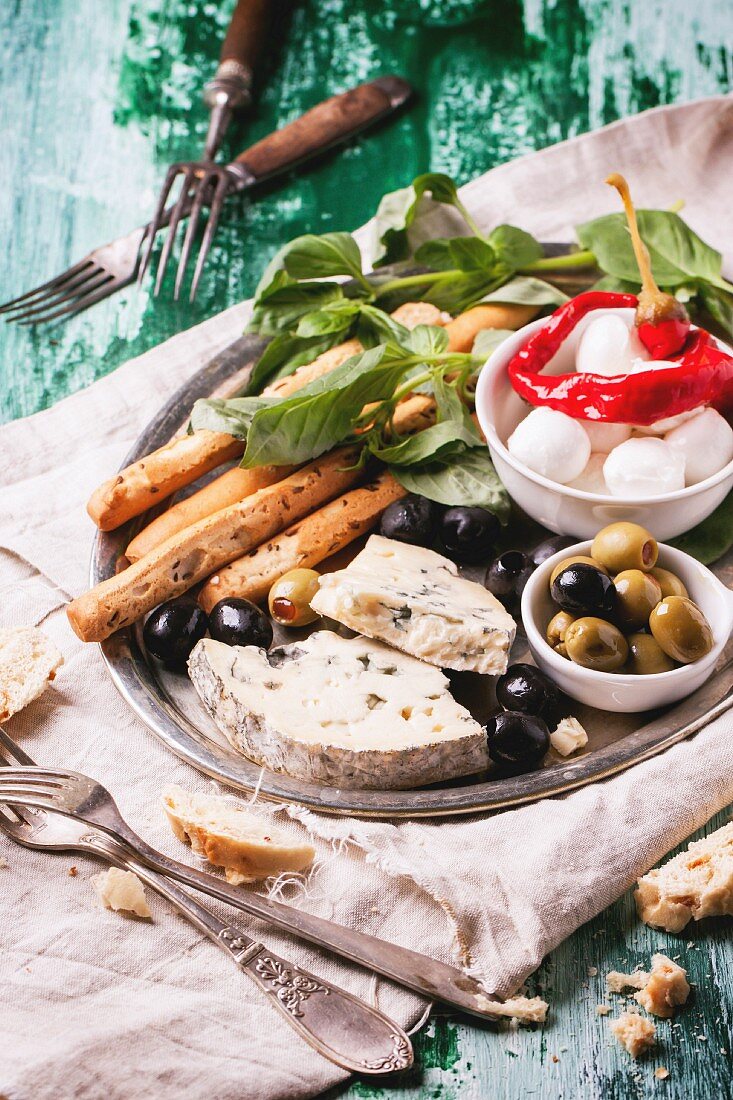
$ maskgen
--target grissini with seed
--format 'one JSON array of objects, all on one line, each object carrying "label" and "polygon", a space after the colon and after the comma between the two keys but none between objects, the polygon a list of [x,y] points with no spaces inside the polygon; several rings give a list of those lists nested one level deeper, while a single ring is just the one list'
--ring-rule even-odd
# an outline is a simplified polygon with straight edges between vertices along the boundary
[{"label": "grissini with seed", "polygon": [[347,546],[373,527],[389,505],[408,493],[386,470],[375,479],[335,499],[216,573],[205,583],[199,594],[199,602],[208,613],[222,598],[239,597],[257,603],[264,600],[273,584],[288,571],[295,568],[312,568]]},{"label": "grissini with seed", "polygon": [[132,623],[162,602],[181,594],[220,568],[351,487],[364,473],[355,467],[359,452],[357,447],[341,447],[296,471],[287,478],[209,516],[184,530],[120,573],[102,582],[67,606],[68,621],[82,641],[102,641],[117,630]]},{"label": "grissini with seed", "polygon": [[[191,434],[179,437],[123,470],[99,486],[90,499],[86,509],[98,528],[107,531],[114,529],[193,482],[213,469],[242,455],[245,443],[228,434],[199,430]],[[313,379],[339,366],[351,356],[364,350],[358,340],[350,340],[322,354],[309,365],[264,392],[285,397]],[[407,327],[414,327],[418,324],[443,324],[446,316],[428,303],[404,303],[393,314],[394,318]],[[232,478],[212,492],[212,499],[219,509],[242,498],[233,494],[237,480]],[[196,505],[190,504],[186,516],[198,519],[211,513],[203,511],[195,515]],[[173,519],[170,533],[184,528]],[[199,498],[198,504],[207,504],[207,498]],[[244,483],[245,495],[253,491]]]},{"label": "grissini with seed", "polygon": [[245,442],[228,435],[206,430],[179,437],[123,470],[97,488],[87,504],[88,514],[101,530],[108,531],[116,528],[218,466],[240,456],[244,450]]},{"label": "grissini with seed", "polygon": [[253,494],[263,488],[282,480],[295,470],[292,466],[262,466],[249,469],[234,467],[218,477],[192,495],[174,504],[139,532],[126,549],[125,556],[131,562],[137,561],[160,545],[186,528],[212,514]]}]

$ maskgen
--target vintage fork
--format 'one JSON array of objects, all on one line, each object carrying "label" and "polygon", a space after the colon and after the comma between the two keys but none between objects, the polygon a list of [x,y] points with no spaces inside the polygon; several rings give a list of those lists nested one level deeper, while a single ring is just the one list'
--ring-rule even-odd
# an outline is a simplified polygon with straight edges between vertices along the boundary
[{"label": "vintage fork", "polygon": [[132,850],[137,858],[153,870],[218,899],[320,947],[324,947],[350,961],[361,965],[413,990],[431,1001],[439,1001],[484,1018],[494,1018],[487,1006],[488,1000],[501,1001],[499,997],[484,990],[479,982],[458,969],[407,949],[258,895],[241,892],[214,876],[195,868],[181,864],[152,848],[135,833],[123,819],[110,793],[100,784],[80,773],[60,768],[8,767],[0,770],[0,802],[52,811],[99,828]]},{"label": "vintage fork", "polygon": [[[316,1051],[343,1068],[357,1073],[382,1074],[410,1068],[414,1054],[408,1037],[394,1021],[349,993],[278,956],[234,926],[226,924],[184,891],[137,860],[127,847],[100,830],[50,811],[0,807],[0,831],[24,847],[51,852],[78,851],[100,857],[110,864],[131,871],[166,900],[224,952],[261,989],[289,1023]],[[33,762],[0,727],[0,768],[12,764],[35,766]]]}]

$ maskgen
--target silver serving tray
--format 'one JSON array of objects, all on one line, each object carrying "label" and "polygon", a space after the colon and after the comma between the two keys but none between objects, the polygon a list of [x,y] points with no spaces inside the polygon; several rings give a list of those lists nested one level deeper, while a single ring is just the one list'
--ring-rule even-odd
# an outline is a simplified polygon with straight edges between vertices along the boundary
[{"label": "silver serving tray", "polygon": [[[684,740],[733,705],[733,644],[727,648],[714,676],[697,692],[672,709],[643,715],[612,715],[572,703],[570,708],[588,730],[589,744],[582,754],[564,761],[551,752],[540,770],[510,778],[490,773],[411,791],[360,791],[301,781],[263,768],[234,751],[210,719],[184,673],[173,673],[146,656],[139,627],[118,632],[100,646],[115,686],[149,729],[179,757],[200,771],[230,786],[279,801],[296,802],[321,812],[379,818],[420,817],[465,814],[499,809],[569,792],[578,787],[607,778]],[[200,397],[231,395],[240,389],[264,342],[244,335],[181,387],[146,427],[122,465],[128,465],[169,441],[187,421],[194,401]],[[152,518],[153,512],[113,532],[96,535],[91,564],[91,585],[114,574],[119,559],[135,531]],[[472,674],[451,674],[453,693],[483,721],[494,706],[492,680]],[[521,631],[511,657],[515,660],[527,659],[526,643]],[[724,580],[733,574],[733,555],[715,567]],[[276,640],[285,641],[285,633],[276,634]],[[298,636],[288,631],[288,640]]]}]

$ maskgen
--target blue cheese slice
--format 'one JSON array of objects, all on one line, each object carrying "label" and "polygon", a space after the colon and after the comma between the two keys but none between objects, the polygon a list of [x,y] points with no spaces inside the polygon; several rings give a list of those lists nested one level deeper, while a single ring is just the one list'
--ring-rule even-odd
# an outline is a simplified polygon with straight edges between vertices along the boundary
[{"label": "blue cheese slice", "polygon": [[363,637],[345,639],[329,631],[318,631],[306,639],[268,651],[252,646],[235,648],[207,638],[197,643],[189,660],[189,675],[209,714],[234,747],[261,765],[295,777],[344,787],[367,789],[407,789],[482,770],[489,764],[483,728],[450,696],[447,678],[439,670]]},{"label": "blue cheese slice", "polygon": [[311,602],[313,609],[367,636],[381,640],[413,656],[442,668],[498,675],[506,671],[509,652],[515,636],[516,623],[499,602],[483,585],[460,577],[456,565],[448,559],[430,550],[374,535],[346,569],[320,577],[318,593]]}]

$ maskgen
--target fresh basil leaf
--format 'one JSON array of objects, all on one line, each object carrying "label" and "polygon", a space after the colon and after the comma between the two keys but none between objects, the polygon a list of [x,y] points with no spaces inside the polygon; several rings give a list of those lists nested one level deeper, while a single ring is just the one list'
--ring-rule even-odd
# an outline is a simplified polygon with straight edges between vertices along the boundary
[{"label": "fresh basil leaf", "polygon": [[437,418],[438,422],[450,422],[460,429],[460,439],[470,447],[482,445],[483,441],[472,419],[469,409],[458,393],[456,387],[446,380],[442,373],[433,380],[433,394],[436,402]]},{"label": "fresh basil leaf", "polygon": [[342,341],[345,334],[339,330],[321,337],[303,338],[285,333],[272,338],[252,370],[246,388],[246,394],[257,394],[266,383],[275,381],[292,373],[300,366],[310,363],[321,354]]},{"label": "fresh basil leaf", "polygon": [[699,524],[679,537],[670,540],[671,545],[689,554],[704,564],[709,564],[717,560],[733,547],[733,492],[731,492],[713,512]]},{"label": "fresh basil leaf", "polygon": [[733,338],[733,295],[727,292],[703,283],[699,288],[699,294],[705,308],[729,338]]},{"label": "fresh basil leaf", "polygon": [[449,334],[443,327],[423,324],[419,324],[407,335],[406,344],[415,354],[428,356],[439,355],[446,351],[449,343]]},{"label": "fresh basil leaf", "polygon": [[[721,275],[722,255],[703,241],[675,212],[656,210],[640,210],[637,215],[641,235],[649,251],[654,277],[661,286],[672,288],[699,278],[726,287]],[[624,215],[619,213],[598,218],[576,227],[578,239],[582,246],[593,251],[602,270],[611,276],[639,285],[639,273]]]},{"label": "fresh basil leaf", "polygon": [[434,271],[440,271],[453,270],[456,266],[451,246],[453,239],[445,238],[436,238],[425,242],[416,249],[414,258],[416,262]]},{"label": "fresh basil leaf", "polygon": [[450,177],[441,173],[427,173],[417,177],[410,186],[385,195],[380,201],[375,217],[375,232],[378,243],[373,264],[375,268],[409,258],[411,253],[408,231],[415,221],[423,196],[429,192],[435,202],[457,206],[458,198],[456,185]]},{"label": "fresh basil leaf", "polygon": [[383,344],[352,357],[339,368],[315,380],[292,396],[256,413],[249,428],[246,451],[241,464],[247,467],[269,464],[297,464],[316,457],[340,443],[350,434],[356,419],[366,404],[390,397],[405,370],[403,350]]},{"label": "fresh basil leaf", "polygon": [[611,275],[605,275],[594,283],[591,289],[596,290],[620,293],[638,294],[640,287],[640,280],[638,276],[635,282],[630,281],[617,278]]},{"label": "fresh basil leaf", "polygon": [[357,335],[365,348],[373,347],[380,343],[392,343],[402,346],[407,346],[410,334],[409,330],[398,322],[387,313],[377,307],[364,303],[361,307],[359,321],[357,328]]},{"label": "fresh basil leaf", "polygon": [[351,234],[343,232],[334,232],[320,235],[307,234],[293,240],[287,248],[282,258],[283,265],[289,275],[298,279],[315,279],[343,275],[347,275],[358,279],[362,279],[362,262],[359,248]]},{"label": "fresh basil leaf", "polygon": [[412,186],[418,199],[427,192],[430,193],[434,201],[442,204],[455,205],[458,200],[457,186],[450,176],[443,173],[424,173],[414,179]]},{"label": "fresh basil leaf", "polygon": [[465,450],[466,446],[475,445],[475,440],[464,431],[462,424],[454,420],[447,420],[428,427],[394,445],[370,448],[373,455],[391,466],[404,467],[438,459],[445,459],[451,454]]},{"label": "fresh basil leaf", "polygon": [[344,333],[360,311],[360,303],[352,301],[344,300],[335,302],[322,309],[303,315],[298,324],[296,331],[297,336],[307,338],[326,335],[332,333]]},{"label": "fresh basil leaf", "polygon": [[479,271],[493,273],[496,267],[497,255],[492,247],[484,241],[476,237],[456,237],[427,241],[416,250],[415,261],[433,270],[442,271],[455,269],[468,272]]},{"label": "fresh basil leaf", "polygon": [[337,284],[324,282],[297,283],[290,279],[284,271],[277,274],[271,283],[255,301],[252,315],[247,331],[266,335],[277,335],[297,325],[303,316],[345,299],[342,290]]},{"label": "fresh basil leaf", "polygon": [[515,271],[532,263],[544,256],[544,250],[537,240],[528,233],[512,225],[502,224],[494,229],[488,237],[488,243],[494,252],[497,259],[511,271]]},{"label": "fresh basil leaf", "polygon": [[245,439],[255,414],[277,402],[277,398],[246,397],[226,400],[218,399],[200,399],[195,402],[191,413],[190,426],[193,430],[201,430],[205,429],[232,435],[236,437]]},{"label": "fresh basil leaf", "polygon": [[482,446],[473,448],[450,459],[412,467],[395,467],[392,472],[407,491],[417,493],[437,502],[451,506],[479,506],[495,513],[504,524],[508,520],[510,508],[509,497],[495,470],[487,448]]},{"label": "fresh basil leaf", "polygon": [[521,304],[541,306],[558,306],[569,300],[567,296],[562,291],[541,279],[528,276],[517,276],[498,288],[483,296],[481,303],[497,302],[511,304]]},{"label": "fresh basil leaf", "polygon": [[494,351],[499,346],[510,336],[514,335],[514,330],[494,329],[484,329],[479,332],[474,340],[471,353],[474,358],[478,359],[487,360]]}]

